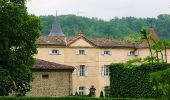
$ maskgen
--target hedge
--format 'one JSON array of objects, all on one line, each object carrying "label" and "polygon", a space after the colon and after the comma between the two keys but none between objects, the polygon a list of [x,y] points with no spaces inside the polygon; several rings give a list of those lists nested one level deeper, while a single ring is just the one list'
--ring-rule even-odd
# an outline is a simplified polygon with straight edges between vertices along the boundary
[{"label": "hedge", "polygon": [[[97,98],[83,97],[0,97],[0,100],[136,100],[136,99],[128,98]],[[152,100],[150,99],[138,99],[139,100]]]},{"label": "hedge", "polygon": [[131,68],[131,67],[128,68],[121,63],[116,63],[118,64],[111,64],[110,67],[110,96],[116,98],[150,98],[154,98],[159,95],[161,96],[162,95],[162,91],[157,92],[153,90],[153,85],[150,80],[149,74],[156,71],[163,70],[167,68],[168,68],[169,64],[163,65],[162,67],[162,64],[152,64],[154,65],[148,64],[144,64],[134,67]]}]

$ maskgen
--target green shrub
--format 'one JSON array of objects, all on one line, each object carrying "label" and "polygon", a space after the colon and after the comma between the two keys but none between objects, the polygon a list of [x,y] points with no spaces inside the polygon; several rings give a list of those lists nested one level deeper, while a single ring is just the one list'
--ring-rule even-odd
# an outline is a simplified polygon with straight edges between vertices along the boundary
[{"label": "green shrub", "polygon": [[[0,100],[135,100],[137,99],[127,98],[99,98],[85,97],[0,97]],[[148,100],[146,99],[138,99],[141,100]]]},{"label": "green shrub", "polygon": [[[111,97],[122,98],[155,98],[158,93],[157,94],[155,90],[153,90],[153,83],[151,83],[150,78],[150,73],[168,68],[169,65],[167,64],[164,66],[161,65],[163,64],[153,64],[153,66],[150,64],[144,64],[133,67],[131,67],[127,68],[123,63],[117,63],[119,64],[114,64],[110,65],[110,93]],[[159,95],[162,95],[162,91],[159,91]]]}]

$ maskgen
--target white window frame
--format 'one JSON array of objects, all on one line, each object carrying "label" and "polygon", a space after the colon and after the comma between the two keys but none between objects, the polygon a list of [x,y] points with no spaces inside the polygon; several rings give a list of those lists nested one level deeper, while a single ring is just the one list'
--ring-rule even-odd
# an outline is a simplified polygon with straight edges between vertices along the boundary
[{"label": "white window frame", "polygon": [[101,70],[102,76],[109,76],[109,65],[103,65]]},{"label": "white window frame", "polygon": [[132,50],[128,52],[128,56],[138,56],[139,55],[139,51],[136,51]]},{"label": "white window frame", "polygon": [[102,50],[102,53],[100,54],[105,55],[112,55],[112,52],[109,50]]},{"label": "white window frame", "polygon": [[52,55],[61,55],[61,51],[57,49],[51,49],[53,50],[49,50],[49,54]]},{"label": "white window frame", "polygon": [[80,67],[79,73],[81,73],[78,75],[82,76],[85,76],[85,70],[86,68],[85,67],[87,66],[83,65],[78,66]]},{"label": "white window frame", "polygon": [[85,92],[86,88],[84,86],[80,86],[79,89],[78,94],[81,95],[81,96],[86,94],[86,90]]},{"label": "white window frame", "polygon": [[78,50],[76,50],[76,55],[87,55],[87,51],[82,49]]},{"label": "white window frame", "polygon": [[91,89],[87,86],[88,87],[82,86],[77,86],[77,90],[76,90],[79,95],[88,95],[90,93],[89,89]]},{"label": "white window frame", "polygon": [[86,65],[79,65],[77,68],[77,72],[78,76],[88,76],[88,72],[87,67]]}]

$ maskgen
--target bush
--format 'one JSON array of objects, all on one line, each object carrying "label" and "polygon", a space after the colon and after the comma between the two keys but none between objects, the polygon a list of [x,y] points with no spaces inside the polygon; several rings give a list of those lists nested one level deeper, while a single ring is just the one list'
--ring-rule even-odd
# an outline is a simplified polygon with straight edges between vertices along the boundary
[{"label": "bush", "polygon": [[[119,63],[118,64],[114,64],[110,65],[110,95],[113,97],[120,98],[118,97],[125,98],[155,98],[157,94],[158,95],[156,91],[154,90],[153,89],[153,83],[151,83],[150,78],[150,73],[161,70],[167,69],[169,65],[167,64],[164,66],[161,65],[163,64],[153,64],[153,66],[150,64],[143,64],[138,66],[132,67],[130,67],[128,68],[123,65],[125,64]],[[159,95],[162,95],[162,91],[159,91]]]},{"label": "bush", "polygon": [[[127,98],[97,98],[83,97],[0,97],[0,100],[135,100],[137,99]],[[143,99],[138,99],[141,100],[145,100]]]}]

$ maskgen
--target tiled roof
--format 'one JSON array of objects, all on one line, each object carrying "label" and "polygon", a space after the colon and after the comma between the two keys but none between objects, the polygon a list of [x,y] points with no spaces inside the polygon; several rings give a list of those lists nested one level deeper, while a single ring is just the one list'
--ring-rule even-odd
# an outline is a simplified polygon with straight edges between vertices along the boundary
[{"label": "tiled roof", "polygon": [[[86,37],[81,34],[82,35],[74,36],[66,36],[68,37],[62,36],[40,36],[38,40],[35,42],[39,45],[48,45],[59,46],[63,46],[67,47],[69,44],[74,43],[77,39],[82,38],[86,39],[88,42],[97,47],[102,48],[123,48],[121,47],[130,48],[143,48],[148,47],[147,41],[145,40],[142,41],[138,43],[128,43],[121,41],[111,39],[107,38],[90,38]],[[154,40],[159,40],[159,37],[154,30],[155,29],[150,29],[151,35]]]},{"label": "tiled roof", "polygon": [[[74,36],[63,37],[65,36],[40,36],[38,40],[37,39],[36,44],[41,45],[46,45],[61,46],[66,46],[70,43],[74,42],[77,38],[80,38],[76,36],[72,37]],[[108,48],[112,47],[110,48],[115,47],[134,47],[134,44],[132,43],[127,43],[120,41],[116,41],[111,39],[105,38],[95,38],[97,39],[91,38],[85,38],[94,45],[96,45],[98,47],[104,47],[102,48],[107,47],[105,48],[110,47]]]},{"label": "tiled roof", "polygon": [[73,70],[75,69],[71,66],[60,64],[56,63],[43,60],[37,59],[36,58],[36,62],[32,68],[32,69],[37,70]]},{"label": "tiled roof", "polygon": [[36,44],[43,45],[41,44],[46,45],[48,44],[49,45],[65,46],[66,45],[65,38],[64,36],[41,36],[37,39]]}]

